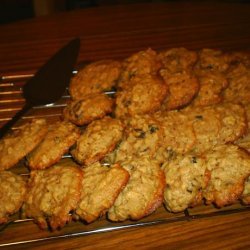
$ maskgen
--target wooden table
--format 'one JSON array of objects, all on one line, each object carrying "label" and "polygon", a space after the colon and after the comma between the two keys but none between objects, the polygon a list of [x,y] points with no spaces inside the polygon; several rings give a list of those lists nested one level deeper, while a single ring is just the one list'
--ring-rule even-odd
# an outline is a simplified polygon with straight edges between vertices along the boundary
[{"label": "wooden table", "polygon": [[[132,4],[124,6],[110,6],[85,9],[8,24],[0,27],[0,76],[33,73],[56,51],[71,39],[75,37],[81,37],[81,50],[78,63],[110,58],[124,58],[132,53],[150,47],[157,50],[167,48],[183,46],[189,49],[197,49],[206,47],[230,50],[249,49],[250,41],[250,4],[216,3],[199,3],[172,2],[168,3],[142,4]],[[165,222],[165,212],[163,208],[156,214],[148,217],[141,222],[158,222],[151,226],[135,227],[105,233],[93,234],[77,237],[72,237],[13,246],[9,248],[24,249],[100,249],[104,248],[123,249],[145,248],[172,249],[250,249],[250,212],[248,207],[244,211],[238,212],[239,205],[222,209],[206,208],[206,214],[199,208],[189,211],[190,215],[182,213],[177,215],[168,215]],[[22,226],[12,225],[0,234],[0,243],[24,239],[33,239],[37,237],[49,237],[56,235],[49,232],[42,232],[31,222],[26,222]],[[68,225],[59,234],[64,235],[76,229],[86,230],[85,225]],[[101,221],[90,226],[89,230],[107,223]],[[10,116],[14,113],[7,110],[1,117]],[[22,106],[23,101],[16,103],[16,110]],[[10,104],[0,104],[6,107]]]}]

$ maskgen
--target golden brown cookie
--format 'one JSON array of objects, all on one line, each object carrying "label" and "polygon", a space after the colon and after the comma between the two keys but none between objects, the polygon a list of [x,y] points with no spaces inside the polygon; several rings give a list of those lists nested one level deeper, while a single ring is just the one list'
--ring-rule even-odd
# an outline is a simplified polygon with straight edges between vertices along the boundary
[{"label": "golden brown cookie", "polygon": [[76,209],[81,195],[81,185],[83,177],[83,172],[73,161],[67,160],[63,160],[50,168],[43,170],[35,170],[31,171],[30,178],[28,182],[28,191],[27,196],[23,206],[23,216],[34,219],[41,229],[45,229],[49,227],[53,230],[62,228],[67,222],[71,221],[72,215],[71,217],[70,212]]},{"label": "golden brown cookie", "polygon": [[71,153],[74,159],[81,164],[89,165],[104,158],[105,155],[113,150],[117,144],[122,138],[124,127],[120,121],[116,119],[109,117],[105,117],[100,120],[94,121],[90,124],[88,126],[77,141],[75,149],[72,150]]},{"label": "golden brown cookie", "polygon": [[108,95],[102,94],[95,94],[93,95],[85,96],[85,98],[83,99],[78,100],[74,100],[68,103],[68,104],[63,111],[63,114],[65,119],[70,121],[75,124],[80,126],[88,124],[94,120],[103,118],[105,115],[110,113],[113,111],[114,103],[114,99],[107,96]]},{"label": "golden brown cookie", "polygon": [[234,51],[226,54],[227,61],[229,65],[228,71],[231,75],[233,72],[233,74],[237,72],[240,68],[236,67],[239,66],[241,64],[245,65],[248,69],[250,66],[250,55],[249,51]]},{"label": "golden brown cookie", "polygon": [[44,169],[49,167],[59,161],[62,157],[76,141],[80,135],[80,131],[78,127],[71,123],[67,121],[59,121],[49,126],[48,132],[43,140],[32,152],[27,155],[27,163],[30,169]]},{"label": "golden brown cookie", "polygon": [[228,59],[227,54],[224,53],[220,50],[216,49],[212,49],[204,48],[205,49],[201,49],[198,53],[198,60],[195,66],[196,70],[206,73],[207,72],[225,72],[229,67]]},{"label": "golden brown cookie", "polygon": [[73,77],[70,83],[69,90],[72,99],[76,100],[85,98],[86,95],[104,92],[105,91],[110,90],[115,86],[118,79],[120,75],[121,69],[121,64],[119,61],[111,60],[103,60],[95,62],[88,65],[79,71],[75,77]]},{"label": "golden brown cookie", "polygon": [[199,83],[196,78],[192,71],[192,68],[195,63],[197,59],[197,54],[195,51],[191,51],[184,48],[174,48],[160,52],[158,57],[161,61],[163,65],[160,70],[160,74],[169,88],[169,94],[164,101],[162,109],[165,110],[171,110],[181,108],[185,106],[190,103],[197,93],[199,89]]},{"label": "golden brown cookie", "polygon": [[200,84],[200,88],[198,93],[194,100],[193,99],[192,105],[197,106],[206,106],[219,103],[223,101],[223,92],[228,86],[228,82],[225,75],[219,72],[207,72],[206,74],[202,73],[204,74],[197,75],[198,80]]},{"label": "golden brown cookie", "polygon": [[204,107],[195,107],[188,108],[182,111],[183,114],[188,117],[191,122],[192,122],[196,138],[196,141],[194,145],[193,151],[198,154],[203,153],[217,145],[235,141],[239,138],[246,132],[247,126],[246,118],[244,109],[242,106],[235,104],[219,104],[221,105],[216,105]]},{"label": "golden brown cookie", "polygon": [[237,145],[244,149],[250,153],[250,129],[248,126],[248,131],[246,135],[243,137],[237,140],[235,143]]},{"label": "golden brown cookie", "polygon": [[9,218],[9,216],[19,211],[24,201],[27,188],[26,187],[26,183],[22,178],[22,177],[8,171],[0,171],[0,188],[1,192],[0,197],[0,224],[8,222]]},{"label": "golden brown cookie", "polygon": [[241,147],[242,148],[243,148],[250,153],[250,132],[248,132],[248,134],[244,137],[243,138],[236,141],[235,144]]},{"label": "golden brown cookie", "polygon": [[174,153],[178,153],[183,154],[189,152],[193,147],[196,142],[196,138],[193,126],[189,119],[190,118],[179,111],[171,111],[169,112],[158,112],[154,114],[155,119],[160,122],[163,133],[162,132],[163,137],[162,148],[159,152],[159,154],[163,154],[162,156],[168,157]]},{"label": "golden brown cookie", "polygon": [[185,49],[187,48],[179,47],[181,48],[174,48],[162,51],[159,52],[158,57],[160,60],[162,64],[162,69],[165,69],[169,74],[169,75],[184,71],[190,71],[196,62],[198,57],[197,52],[189,50]]},{"label": "golden brown cookie", "polygon": [[35,119],[30,122],[28,122],[18,128],[18,129],[14,130],[2,138],[0,142],[0,170],[8,169],[12,167],[16,164],[39,144],[45,136],[48,130],[46,120],[44,119]]},{"label": "golden brown cookie", "polygon": [[123,190],[119,195],[114,204],[108,211],[108,218],[113,221],[123,221],[128,219],[137,220],[142,218],[150,214],[156,210],[162,203],[163,199],[163,195],[165,184],[165,176],[158,163],[151,159],[146,157],[142,157],[121,164],[130,174],[130,179],[126,186]]},{"label": "golden brown cookie", "polygon": [[248,125],[248,129],[245,135],[241,138],[235,142],[238,145],[246,150],[250,153],[250,103],[244,106],[246,113]]},{"label": "golden brown cookie", "polygon": [[246,112],[246,114],[248,125],[248,129],[250,132],[250,103],[242,106],[244,107],[244,108]]},{"label": "golden brown cookie", "polygon": [[124,90],[118,92],[116,99],[116,106],[115,113],[116,117],[122,118],[136,115],[137,114],[145,114],[154,112],[159,109],[168,92],[167,91],[167,87],[164,83],[161,78],[155,76],[147,75],[137,76],[131,79],[131,85]]},{"label": "golden brown cookie", "polygon": [[243,192],[240,198],[243,203],[244,204],[249,205],[250,203],[250,177],[247,177],[249,178],[245,181],[244,188]]},{"label": "golden brown cookie", "polygon": [[192,207],[201,203],[203,196],[203,191],[206,187],[209,180],[209,174],[206,168],[205,161],[203,158],[190,154],[185,155],[178,155],[173,159],[163,164],[162,170],[164,170],[166,181],[166,185],[164,193],[164,203],[167,209],[172,212],[179,212],[184,211],[187,207]]},{"label": "golden brown cookie", "polygon": [[186,71],[178,72],[173,74],[169,74],[169,72],[164,69],[160,69],[160,74],[163,78],[169,89],[169,94],[166,98],[163,103],[162,109],[165,110],[172,110],[181,108],[187,105],[191,102],[198,92],[199,90],[199,83],[197,79],[194,74],[191,73]]},{"label": "golden brown cookie", "polygon": [[84,173],[84,177],[82,183],[82,192],[80,201],[78,206],[76,210],[76,214],[83,220],[89,223],[92,222],[102,215],[112,206],[120,192],[121,192],[126,185],[129,179],[129,173],[124,169],[120,165],[116,164],[110,167],[103,166],[98,162],[83,169]]},{"label": "golden brown cookie", "polygon": [[219,141],[223,143],[232,142],[233,142],[245,135],[247,133],[248,125],[247,116],[246,111],[242,105],[235,104],[231,103],[226,103],[224,104],[215,106],[215,110],[220,116],[220,118],[222,122],[222,129],[220,130]]},{"label": "golden brown cookie", "polygon": [[122,162],[126,160],[136,158],[145,155],[149,156],[153,158],[157,157],[157,152],[159,148],[163,142],[163,133],[160,122],[159,122],[153,117],[149,115],[136,115],[130,120],[128,125],[123,139],[119,145],[115,152],[115,162]]},{"label": "golden brown cookie", "polygon": [[118,87],[121,89],[125,89],[135,82],[131,81],[135,76],[152,75],[156,75],[161,65],[159,58],[158,60],[157,52],[149,48],[150,49],[144,50],[146,51],[141,51],[132,55],[128,58],[124,60],[122,67],[122,70],[120,79],[118,83]]},{"label": "golden brown cookie", "polygon": [[188,111],[183,113],[193,121],[193,126],[196,138],[196,141],[194,145],[194,151],[198,154],[203,153],[218,144],[218,140],[220,131],[222,126],[219,114],[212,108],[208,108],[201,108],[191,109],[190,112]]},{"label": "golden brown cookie", "polygon": [[208,204],[213,203],[220,207],[232,204],[236,202],[241,196],[243,192],[246,179],[250,176],[250,157],[248,153],[237,146],[228,144],[218,146],[211,151],[206,154],[206,164],[208,169],[211,173],[211,178],[206,189],[203,194]]},{"label": "golden brown cookie", "polygon": [[248,64],[242,63],[244,62],[240,62],[230,67],[230,69],[227,74],[229,85],[227,89],[225,90],[224,95],[223,97],[225,101],[230,102],[239,103],[245,105],[250,103],[250,83],[249,85],[250,77],[250,63]]}]

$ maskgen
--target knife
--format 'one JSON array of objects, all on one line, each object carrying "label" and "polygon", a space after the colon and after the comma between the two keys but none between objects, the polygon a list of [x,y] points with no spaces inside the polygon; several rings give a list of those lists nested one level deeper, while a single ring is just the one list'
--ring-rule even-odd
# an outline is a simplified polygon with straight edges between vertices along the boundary
[{"label": "knife", "polygon": [[14,125],[16,121],[33,107],[38,105],[42,105],[49,104],[53,103],[60,99],[69,83],[75,63],[76,63],[80,48],[80,38],[76,38],[72,40],[62,48],[45,63],[36,73],[23,87],[23,97],[25,98],[26,102],[24,106],[21,110],[17,112],[15,116],[3,126],[0,130],[0,139],[4,136],[7,131]]}]

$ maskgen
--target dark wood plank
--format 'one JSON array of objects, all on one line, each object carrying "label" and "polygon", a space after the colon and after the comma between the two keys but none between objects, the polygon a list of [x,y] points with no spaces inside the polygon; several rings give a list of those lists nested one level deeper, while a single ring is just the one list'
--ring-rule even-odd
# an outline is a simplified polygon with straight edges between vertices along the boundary
[{"label": "dark wood plank", "polygon": [[207,47],[219,48],[227,50],[232,49],[248,49],[250,38],[250,4],[218,3],[188,3],[182,2],[135,4],[91,8],[48,16],[1,26],[0,31],[0,74],[14,72],[33,72],[38,68],[58,49],[73,37],[80,37],[82,41],[81,51],[79,57],[79,61],[89,61],[107,58],[122,58],[136,51],[151,47],[155,49],[159,49],[182,46],[192,49]]}]

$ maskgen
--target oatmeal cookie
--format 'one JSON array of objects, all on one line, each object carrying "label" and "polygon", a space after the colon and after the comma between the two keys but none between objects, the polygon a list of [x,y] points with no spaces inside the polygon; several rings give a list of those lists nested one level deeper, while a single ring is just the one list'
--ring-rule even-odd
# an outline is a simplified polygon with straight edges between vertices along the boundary
[{"label": "oatmeal cookie", "polygon": [[199,83],[197,79],[192,73],[184,71],[175,73],[173,74],[169,74],[169,72],[164,69],[160,69],[160,74],[163,78],[169,89],[169,94],[165,99],[163,103],[162,108],[164,110],[172,110],[181,108],[189,104],[197,94],[199,90]]},{"label": "oatmeal cookie", "polygon": [[219,113],[222,125],[222,127],[220,131],[219,140],[221,143],[233,142],[240,138],[246,134],[248,128],[247,115],[245,110],[243,106],[241,105],[229,103],[223,103],[225,104],[215,106],[215,111]]},{"label": "oatmeal cookie", "polygon": [[244,106],[246,113],[247,120],[247,124],[248,128],[246,134],[241,138],[235,142],[238,145],[246,150],[250,153],[250,103]]},{"label": "oatmeal cookie", "polygon": [[126,160],[138,157],[145,155],[155,158],[157,156],[157,152],[159,148],[163,142],[163,131],[159,122],[150,115],[135,115],[129,122],[126,129],[123,140],[121,142],[115,152],[115,162],[122,162]]},{"label": "oatmeal cookie", "polygon": [[172,111],[168,112],[158,112],[154,114],[155,119],[160,122],[162,131],[163,139],[162,147],[163,151],[159,151],[159,153],[164,153],[165,157],[169,158],[168,157],[175,153],[185,154],[186,153],[193,149],[193,147],[196,142],[196,138],[193,126],[189,119],[190,118],[179,111]]},{"label": "oatmeal cookie", "polygon": [[243,192],[246,179],[250,176],[250,158],[248,153],[237,146],[228,144],[229,145],[222,145],[218,146],[211,151],[206,154],[206,164],[208,169],[211,173],[211,178],[209,182],[207,187],[203,193],[207,204],[214,203],[219,207],[232,204],[236,202],[241,196]]},{"label": "oatmeal cookie", "polygon": [[188,117],[192,122],[196,139],[193,149],[197,154],[201,154],[217,145],[235,141],[239,138],[246,132],[247,126],[245,114],[244,109],[240,105],[234,104],[219,104],[221,105],[216,105],[204,107],[189,107],[181,112]]},{"label": "oatmeal cookie", "polygon": [[209,180],[209,174],[206,168],[205,161],[203,158],[190,154],[185,155],[179,155],[175,157],[175,159],[169,161],[163,164],[163,168],[165,175],[166,181],[166,185],[164,193],[164,203],[167,209],[171,212],[179,212],[184,211],[187,207],[192,207],[201,203],[202,202],[203,194],[202,194]]},{"label": "oatmeal cookie", "polygon": [[250,102],[250,83],[249,85],[250,77],[250,63],[247,65],[241,62],[241,63],[236,64],[231,67],[227,74],[228,82],[229,80],[229,85],[227,89],[225,91],[223,96],[224,100],[228,102],[239,103],[245,105],[249,104]]},{"label": "oatmeal cookie", "polygon": [[131,80],[136,76],[151,75],[156,75],[161,66],[160,60],[159,60],[157,56],[157,52],[149,48],[149,49],[134,54],[128,58],[124,60],[122,67],[122,70],[120,79],[118,83],[118,87],[121,89],[125,89],[131,85],[132,84],[133,86],[134,82],[132,81],[131,83]]},{"label": "oatmeal cookie", "polygon": [[165,177],[163,172],[160,168],[159,164],[153,160],[149,158],[144,157],[132,160],[121,164],[129,172],[130,176],[129,181],[126,186],[123,190],[119,195],[114,204],[108,211],[108,218],[113,221],[123,221],[127,219],[137,220],[142,218],[152,213],[162,204],[163,200],[163,195],[165,184]]},{"label": "oatmeal cookie", "polygon": [[96,94],[92,95],[86,96],[85,97],[84,99],[70,101],[63,111],[63,115],[65,119],[70,121],[75,124],[80,126],[88,124],[93,121],[97,119],[103,118],[105,115],[110,113],[113,111],[114,103],[114,99],[107,96],[108,95],[102,94]]},{"label": "oatmeal cookie", "polygon": [[197,53],[193,51],[190,51],[184,48],[175,48],[160,52],[158,56],[163,65],[160,70],[160,74],[169,88],[169,94],[165,100],[163,104],[163,110],[171,110],[181,108],[186,105],[190,103],[197,93],[199,89],[199,83],[195,77],[192,72],[192,68],[195,63],[197,59]]},{"label": "oatmeal cookie", "polygon": [[166,50],[159,52],[158,57],[160,60],[162,64],[162,69],[164,68],[169,74],[169,75],[184,71],[190,71],[196,62],[198,57],[197,52],[185,49],[187,48],[174,48]]},{"label": "oatmeal cookie", "polygon": [[112,119],[111,117],[105,117],[100,120],[94,121],[90,124],[88,126],[77,141],[76,146],[71,152],[74,159],[81,164],[89,165],[104,158],[105,155],[113,150],[114,150],[115,146],[119,143],[122,138],[124,127],[120,121],[116,119]]},{"label": "oatmeal cookie", "polygon": [[83,220],[89,223],[92,222],[105,213],[114,203],[117,197],[126,185],[129,179],[129,173],[124,169],[120,165],[116,164],[110,167],[103,166],[98,162],[83,169],[84,173],[84,177],[82,183],[82,192],[80,201],[78,206],[76,210],[76,214]]},{"label": "oatmeal cookie", "polygon": [[250,203],[250,177],[247,177],[249,178],[245,181],[244,188],[242,195],[240,198],[243,203],[249,205]]},{"label": "oatmeal cookie", "polygon": [[197,106],[206,106],[219,103],[223,101],[223,92],[228,86],[228,82],[226,77],[225,74],[212,72],[207,72],[209,73],[198,75],[197,76],[198,80],[200,84],[200,88],[198,93],[196,97],[192,103],[192,105]]},{"label": "oatmeal cookie", "polygon": [[250,103],[243,106],[245,108],[246,114],[248,125],[248,129],[250,132]]},{"label": "oatmeal cookie", "polygon": [[105,91],[110,90],[115,86],[118,79],[120,75],[121,69],[121,64],[119,61],[111,60],[103,60],[95,62],[88,65],[79,71],[75,77],[73,77],[70,83],[69,90],[71,96],[73,100],[83,99],[86,95],[104,92]]},{"label": "oatmeal cookie", "polygon": [[14,130],[2,138],[0,142],[0,170],[4,170],[8,169],[12,167],[16,164],[39,144],[45,136],[48,130],[46,120],[44,119],[35,119],[30,122],[25,123],[24,125],[19,127],[18,129]]},{"label": "oatmeal cookie", "polygon": [[220,116],[215,110],[213,107],[209,106],[210,107],[206,107],[188,108],[184,110],[183,111],[183,115],[184,115],[189,118],[190,122],[191,120],[194,131],[196,139],[194,144],[193,147],[193,151],[197,154],[201,154],[218,144],[218,140],[220,131],[222,126],[222,122],[221,121]]},{"label": "oatmeal cookie", "polygon": [[80,135],[80,131],[78,127],[71,123],[67,121],[63,121],[61,122],[59,121],[49,126],[47,134],[43,140],[32,152],[27,155],[27,163],[30,169],[44,169],[49,167],[54,164],[60,160],[64,153],[68,152],[69,148],[76,142]]},{"label": "oatmeal cookie", "polygon": [[206,73],[209,72],[226,72],[226,71],[229,67],[227,55],[221,51],[216,49],[212,49],[204,48],[198,52],[198,60],[195,66],[195,70],[198,71]]},{"label": "oatmeal cookie", "polygon": [[167,87],[164,83],[161,78],[155,76],[147,75],[142,76],[137,76],[132,79],[133,84],[129,87],[122,91],[117,92],[116,104],[115,115],[120,118],[126,117],[133,116],[137,114],[142,114],[151,113],[159,109],[168,92]]},{"label": "oatmeal cookie", "polygon": [[234,143],[236,144],[242,148],[243,148],[250,153],[250,131],[248,131],[248,134],[241,139],[238,140]]},{"label": "oatmeal cookie", "polygon": [[43,170],[35,170],[31,171],[30,178],[28,182],[28,193],[23,206],[23,216],[34,219],[41,229],[45,229],[49,226],[53,230],[61,228],[68,222],[71,221],[72,216],[69,214],[72,210],[76,209],[81,195],[81,185],[83,177],[83,172],[73,161],[67,160],[63,160],[50,168]]},{"label": "oatmeal cookie", "polygon": [[22,177],[8,171],[0,171],[0,191],[1,189],[0,198],[0,224],[8,222],[9,216],[19,211],[24,201],[26,192],[26,183],[22,178]]}]

